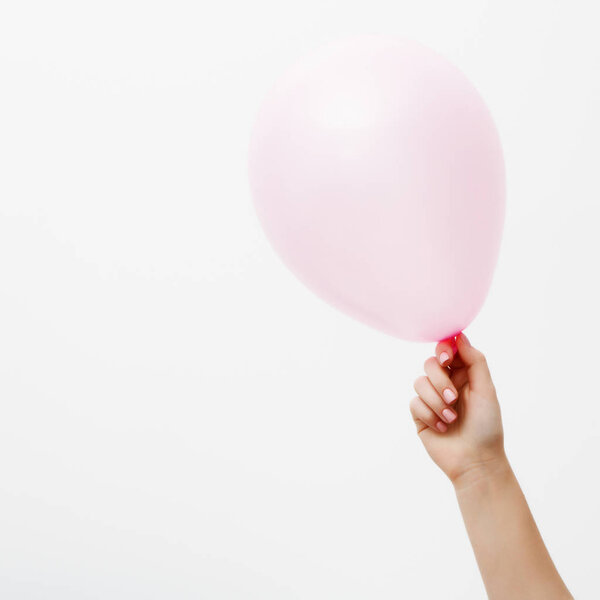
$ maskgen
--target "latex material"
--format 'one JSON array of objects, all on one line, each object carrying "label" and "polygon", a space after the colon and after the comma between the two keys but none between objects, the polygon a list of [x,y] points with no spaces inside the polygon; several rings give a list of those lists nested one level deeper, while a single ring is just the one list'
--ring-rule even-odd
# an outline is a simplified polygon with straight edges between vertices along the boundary
[{"label": "latex material", "polygon": [[265,100],[252,134],[249,161],[250,182],[258,214],[269,240],[288,266],[306,285],[339,309],[387,333],[409,340],[436,341],[455,334],[471,323],[485,300],[497,259],[503,226],[505,188],[502,152],[495,126],[482,98],[463,74],[440,55],[414,42],[376,37],[360,37],[327,46],[301,61],[282,77]]}]

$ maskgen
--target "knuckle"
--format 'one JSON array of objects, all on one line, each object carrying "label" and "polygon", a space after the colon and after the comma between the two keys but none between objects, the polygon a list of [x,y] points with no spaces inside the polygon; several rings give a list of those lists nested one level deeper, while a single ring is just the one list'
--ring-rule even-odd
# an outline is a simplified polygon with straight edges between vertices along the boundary
[{"label": "knuckle", "polygon": [[427,379],[425,376],[421,376],[416,379],[415,380],[413,386],[415,390],[415,391],[419,392],[419,389],[423,389],[424,384],[425,385]]},{"label": "knuckle", "polygon": [[411,415],[415,418],[424,419],[427,414],[426,408],[423,402],[420,397],[416,396],[411,400],[409,404],[410,410]]},{"label": "knuckle", "polygon": [[424,419],[423,418],[424,422],[431,427],[435,427],[436,424],[438,420],[439,420],[437,415],[433,412],[430,411]]},{"label": "knuckle", "polygon": [[424,363],[424,367],[426,371],[430,371],[436,367],[438,363],[436,358],[434,357],[430,357],[426,359]]},{"label": "knuckle", "polygon": [[482,352],[478,350],[474,350],[474,357],[476,362],[487,365],[487,360],[485,356]]}]

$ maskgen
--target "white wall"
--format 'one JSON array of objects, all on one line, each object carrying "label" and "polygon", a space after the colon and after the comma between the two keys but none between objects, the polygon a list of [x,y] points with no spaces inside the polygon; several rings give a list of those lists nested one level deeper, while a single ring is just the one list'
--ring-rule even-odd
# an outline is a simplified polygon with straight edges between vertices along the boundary
[{"label": "white wall", "polygon": [[407,35],[435,48],[459,65],[480,89],[494,113],[506,152],[509,197],[505,239],[494,285],[484,309],[467,333],[487,352],[503,405],[508,451],[553,556],[576,598],[596,598],[600,518],[599,269],[600,48],[594,2],[337,0],[196,2],[85,2],[4,0],[0,9],[0,597],[24,599],[392,599],[480,599],[484,594],[450,486],[421,449],[407,410],[414,380],[432,347],[396,341],[351,320],[318,300],[286,271],[265,241],[253,212],[246,176],[246,148],[253,117],[272,80],[304,51],[337,36],[362,32]]}]

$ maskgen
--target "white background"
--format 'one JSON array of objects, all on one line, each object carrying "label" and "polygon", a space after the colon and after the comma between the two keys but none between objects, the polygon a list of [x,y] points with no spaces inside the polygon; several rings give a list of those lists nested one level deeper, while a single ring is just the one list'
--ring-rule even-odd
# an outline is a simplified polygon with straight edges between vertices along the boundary
[{"label": "white background", "polygon": [[249,195],[245,164],[249,131],[261,100],[277,75],[304,52],[336,37],[358,33],[404,34],[437,49],[463,69],[488,101],[502,137],[507,162],[508,210],[501,258],[488,302],[467,333],[488,355],[503,407],[508,452],[557,566],[577,598],[597,598],[598,574],[600,421],[599,224],[600,55],[594,2],[337,0],[200,2],[34,2],[1,0],[0,11],[0,597],[8,599],[63,599],[479,599],[485,595],[450,486],[421,448],[407,410],[413,384],[433,346],[403,343],[350,320],[314,297],[282,265],[261,233]]}]

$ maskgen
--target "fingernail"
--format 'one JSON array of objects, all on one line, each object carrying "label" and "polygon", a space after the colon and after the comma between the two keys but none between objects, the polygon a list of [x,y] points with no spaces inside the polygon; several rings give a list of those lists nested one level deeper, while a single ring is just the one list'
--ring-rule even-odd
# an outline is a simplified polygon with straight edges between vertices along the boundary
[{"label": "fingernail", "polygon": [[443,396],[445,401],[449,404],[453,402],[456,398],[456,394],[450,388],[446,388],[443,392]]},{"label": "fingernail", "polygon": [[438,421],[436,425],[437,429],[441,432],[443,433],[447,431],[447,425],[442,422],[443,421]]},{"label": "fingernail", "polygon": [[457,415],[450,409],[447,408],[442,411],[442,414],[446,420],[450,423],[454,421],[455,420]]},{"label": "fingernail", "polygon": [[451,358],[447,352],[442,352],[439,357],[440,364],[442,365]]}]

